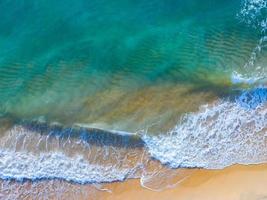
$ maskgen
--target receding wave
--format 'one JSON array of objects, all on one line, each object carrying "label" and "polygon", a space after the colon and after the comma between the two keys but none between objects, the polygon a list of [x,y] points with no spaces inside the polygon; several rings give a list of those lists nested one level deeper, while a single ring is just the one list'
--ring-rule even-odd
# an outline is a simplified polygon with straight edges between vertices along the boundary
[{"label": "receding wave", "polygon": [[247,164],[267,162],[267,142],[266,138],[267,122],[267,88],[258,88],[253,90],[245,91],[239,96],[233,99],[224,100],[220,100],[211,105],[206,105],[201,107],[199,112],[187,114],[181,120],[167,135],[152,136],[146,135],[143,138],[148,148],[151,155],[163,163],[175,168],[182,167],[199,167],[211,169],[223,168],[233,164]]},{"label": "receding wave", "polygon": [[43,153],[37,156],[26,152],[14,152],[6,150],[1,150],[0,153],[1,160],[0,169],[1,169],[0,176],[3,179],[7,179],[9,178],[18,180],[29,179],[33,180],[44,179],[62,179],[75,182],[82,183],[96,183],[117,181],[121,181],[128,177],[131,172],[131,169],[117,169],[113,166],[103,166],[91,164],[87,163],[82,157],[76,157],[72,158],[67,156],[60,152],[54,153]]},{"label": "receding wave", "polygon": [[[219,100],[209,105],[203,105],[198,112],[190,113],[183,116],[177,125],[167,133],[156,136],[149,134],[138,135],[109,133],[102,130],[94,130],[98,132],[88,132],[88,129],[81,128],[77,129],[63,128],[59,126],[50,127],[44,124],[17,125],[7,131],[1,138],[1,151],[0,174],[1,178],[22,179],[62,179],[81,183],[92,182],[99,183],[104,182],[121,181],[127,178],[133,178],[140,177],[145,174],[144,168],[150,156],[173,168],[201,168],[214,169],[223,168],[237,163],[242,164],[262,163],[267,161],[266,131],[267,127],[267,90],[265,86],[241,92],[238,96]],[[148,176],[142,178],[143,182]]]},{"label": "receding wave", "polygon": [[[267,74],[266,71],[266,53],[262,50],[265,50],[267,45],[267,17],[266,13],[267,9],[267,4],[266,0],[244,0],[241,6],[240,14],[239,12],[238,17],[242,22],[255,29],[259,31],[259,38],[258,43],[253,50],[245,65],[244,64],[242,75],[240,73],[239,77],[242,76],[242,78],[238,81],[247,80],[257,80],[266,79]],[[239,79],[234,79],[237,80]]]},{"label": "receding wave", "polygon": [[[267,0],[243,0],[241,7],[236,3],[220,1],[215,4],[221,11],[214,10],[212,1],[199,11],[202,1],[197,1],[195,13],[191,13],[191,2],[175,6],[162,1],[149,2],[141,1],[137,5],[123,6],[105,0],[101,2],[93,1],[87,5],[79,3],[67,12],[61,12],[62,4],[56,4],[47,10],[46,1],[31,7],[29,2],[24,5],[29,9],[21,26],[15,26],[17,21],[12,2],[2,3],[6,8],[3,16],[7,18],[12,14],[10,27],[5,23],[0,23],[0,27],[7,31],[0,65],[0,182],[7,182],[11,188],[22,180],[30,180],[38,185],[42,180],[60,182],[68,181],[80,184],[120,181],[130,178],[140,178],[140,182],[143,187],[157,191],[172,187],[190,175],[190,168],[220,169],[235,164],[250,164],[267,162],[267,76],[266,65],[267,29]],[[17,4],[19,12],[24,12],[24,6]],[[199,18],[206,10],[210,10],[201,21]],[[239,11],[238,18],[242,23],[233,18]],[[51,13],[51,19],[46,19],[47,13]],[[109,13],[114,8],[120,12]],[[46,29],[39,25],[48,23]],[[10,46],[18,46],[14,52]],[[40,9],[40,17],[42,24],[38,19]],[[160,121],[158,127],[153,125]]]},{"label": "receding wave", "polygon": [[99,183],[106,182],[121,181],[127,178],[134,178],[140,166],[143,153],[143,142],[138,138],[134,136],[109,133],[102,130],[96,130],[80,128],[63,128],[58,125],[54,126],[49,126],[45,124],[37,124],[27,124],[15,125],[7,130],[1,135],[0,144],[1,142],[0,155],[0,178],[5,179],[10,179],[21,180],[28,179],[32,180],[47,179],[61,179],[78,183]]}]

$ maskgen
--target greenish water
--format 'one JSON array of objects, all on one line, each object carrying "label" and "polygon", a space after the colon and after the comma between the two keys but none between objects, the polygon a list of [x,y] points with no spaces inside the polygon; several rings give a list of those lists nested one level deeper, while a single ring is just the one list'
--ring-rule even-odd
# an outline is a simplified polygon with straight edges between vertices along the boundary
[{"label": "greenish water", "polygon": [[[172,168],[194,168],[219,169],[235,164],[249,164],[266,163],[267,153],[266,131],[267,123],[267,64],[267,0],[152,0],[148,1],[140,0],[57,0],[0,0],[0,198],[13,199],[21,199],[21,195],[33,199],[51,198],[46,192],[65,199],[64,195],[76,192],[68,189],[69,185],[79,189],[81,184],[120,181],[130,178],[140,178],[141,185],[156,191],[172,187],[178,181],[188,176],[188,170],[176,171]],[[51,193],[54,182],[61,187]],[[102,186],[96,185],[98,191]]]},{"label": "greenish water", "polygon": [[46,120],[70,124],[74,123],[97,124],[101,126],[132,131],[156,121],[160,118],[168,116],[165,121],[176,120],[179,114],[196,109],[202,104],[217,97],[227,94],[232,91],[231,74],[235,71],[240,71],[248,60],[252,51],[257,44],[260,31],[249,27],[238,19],[237,14],[240,9],[240,1],[216,1],[206,0],[176,1],[172,0],[162,1],[157,0],[147,1],[138,0],[132,1],[121,1],[97,0],[81,1],[0,1],[0,8],[0,113],[22,119],[32,119],[41,118]]}]

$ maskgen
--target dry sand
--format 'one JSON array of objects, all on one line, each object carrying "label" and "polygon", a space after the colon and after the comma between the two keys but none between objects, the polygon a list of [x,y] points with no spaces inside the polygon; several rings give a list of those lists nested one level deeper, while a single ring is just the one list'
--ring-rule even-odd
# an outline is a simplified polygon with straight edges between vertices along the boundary
[{"label": "dry sand", "polygon": [[181,183],[175,186],[174,188],[165,190],[160,192],[154,192],[141,187],[139,180],[129,180],[125,182],[109,184],[106,187],[112,190],[112,194],[105,193],[102,199],[111,200],[183,200],[267,200],[267,164],[259,165],[242,166],[238,165],[227,168],[223,170],[197,170],[188,178]]},{"label": "dry sand", "polygon": [[255,165],[243,166],[237,165],[221,170],[194,170],[190,177],[189,177],[174,187],[160,192],[155,192],[141,187],[139,178],[116,183],[106,184],[99,186],[99,189],[92,185],[85,185],[73,184],[63,181],[43,181],[32,183],[27,182],[23,183],[0,181],[0,199],[21,200],[21,199],[28,200],[38,199],[59,200],[267,200],[267,164],[260,165]]}]

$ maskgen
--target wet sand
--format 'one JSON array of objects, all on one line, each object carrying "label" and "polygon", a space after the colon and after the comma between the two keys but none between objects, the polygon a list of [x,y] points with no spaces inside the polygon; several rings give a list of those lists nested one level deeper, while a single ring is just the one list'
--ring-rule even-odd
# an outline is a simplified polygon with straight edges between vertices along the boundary
[{"label": "wet sand", "polygon": [[110,184],[106,186],[111,190],[113,194],[105,193],[103,199],[112,200],[185,200],[267,200],[267,167],[266,163],[261,165],[256,165],[242,166],[240,165],[232,166],[222,170],[195,170],[192,175],[181,183],[172,188],[160,192],[156,192],[140,187],[140,180],[129,180],[125,182]]},{"label": "wet sand", "polygon": [[192,174],[187,179],[171,188],[158,192],[152,191],[142,187],[139,179],[133,179],[122,182],[117,182],[109,184],[97,185],[82,185],[70,183],[65,181],[55,180],[38,181],[33,183],[27,182],[20,183],[12,181],[0,181],[0,199],[12,199],[16,200],[25,199],[29,200],[36,199],[40,199],[81,200],[267,200],[267,164],[262,164],[260,165],[251,165],[247,166],[235,165],[222,170],[210,170],[194,169]]}]

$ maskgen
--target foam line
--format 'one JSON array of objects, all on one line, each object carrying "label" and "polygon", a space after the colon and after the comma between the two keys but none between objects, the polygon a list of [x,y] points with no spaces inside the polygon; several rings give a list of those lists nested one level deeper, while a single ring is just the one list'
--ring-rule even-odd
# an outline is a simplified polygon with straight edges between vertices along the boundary
[{"label": "foam line", "polygon": [[2,149],[0,149],[0,179],[14,179],[19,180],[28,179],[32,180],[47,179],[63,179],[68,181],[72,181],[78,183],[101,183],[106,182],[121,181],[128,177],[131,173],[132,169],[117,169],[113,166],[105,166],[90,164],[81,157],[76,157],[72,158],[67,156],[62,153],[58,152],[52,153],[43,153],[37,156],[32,154],[28,152],[14,152]]},{"label": "foam line", "polygon": [[210,169],[220,169],[235,164],[247,164],[267,162],[267,148],[266,144],[267,140],[267,107],[266,103],[267,99],[267,91],[264,87],[252,90],[244,92],[234,100],[221,100],[213,105],[207,105],[202,107],[199,112],[187,114],[182,119],[167,135],[163,134],[158,136],[144,135],[143,138],[149,150],[150,154],[161,162],[174,168],[185,167],[198,167]]}]

